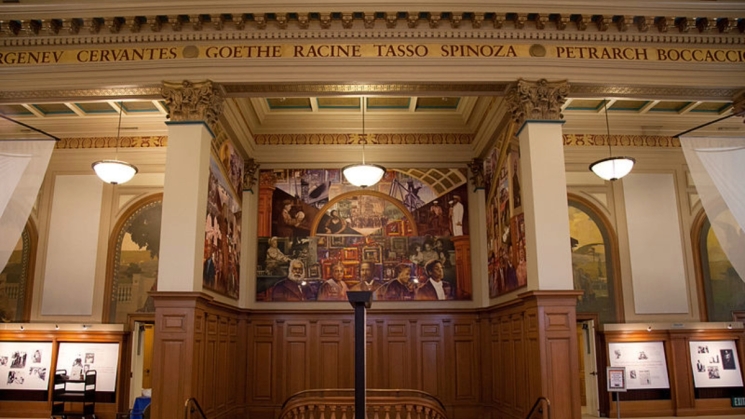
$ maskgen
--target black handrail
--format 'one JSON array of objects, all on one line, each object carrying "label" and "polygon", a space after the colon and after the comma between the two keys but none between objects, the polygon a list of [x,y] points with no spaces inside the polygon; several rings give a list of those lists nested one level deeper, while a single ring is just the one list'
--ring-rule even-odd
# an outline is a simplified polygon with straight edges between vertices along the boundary
[{"label": "black handrail", "polygon": [[545,401],[547,409],[546,408],[547,414],[543,417],[546,419],[551,419],[550,408],[550,401],[546,398],[541,396],[537,399],[535,403],[526,417],[526,419],[530,419],[537,409],[538,413],[543,413],[541,401]]},{"label": "black handrail", "polygon": [[202,419],[207,419],[207,418],[201,407],[195,397],[190,397],[192,398],[187,399],[185,403],[184,410],[184,419],[189,419],[194,412],[198,411]]}]

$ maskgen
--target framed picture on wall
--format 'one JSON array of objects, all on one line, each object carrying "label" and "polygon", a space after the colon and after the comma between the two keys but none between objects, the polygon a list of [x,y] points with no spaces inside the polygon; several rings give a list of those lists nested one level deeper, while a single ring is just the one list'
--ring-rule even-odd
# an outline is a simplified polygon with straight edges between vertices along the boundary
[{"label": "framed picture on wall", "polygon": [[728,341],[689,341],[689,351],[695,388],[738,387],[743,387],[742,375],[740,369],[735,341],[730,340]]},{"label": "framed picture on wall", "polygon": [[350,260],[358,260],[359,258],[359,249],[355,247],[351,247],[353,248],[344,248],[343,251],[343,258],[345,261]]},{"label": "framed picture on wall", "polygon": [[373,246],[363,248],[363,261],[378,263],[382,263],[381,252],[381,247]]}]

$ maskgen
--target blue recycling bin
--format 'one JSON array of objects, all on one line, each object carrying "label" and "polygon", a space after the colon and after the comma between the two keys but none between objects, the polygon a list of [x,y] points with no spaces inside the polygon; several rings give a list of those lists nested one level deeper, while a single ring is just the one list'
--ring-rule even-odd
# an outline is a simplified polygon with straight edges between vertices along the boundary
[{"label": "blue recycling bin", "polygon": [[151,397],[137,397],[134,402],[134,404],[131,412],[130,419],[143,419],[143,414],[146,407],[150,405],[151,401]]}]

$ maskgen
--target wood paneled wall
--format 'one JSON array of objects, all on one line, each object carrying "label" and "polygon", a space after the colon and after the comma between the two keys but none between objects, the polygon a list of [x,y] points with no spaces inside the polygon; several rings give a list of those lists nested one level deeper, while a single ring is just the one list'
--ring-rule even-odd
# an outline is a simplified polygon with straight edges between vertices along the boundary
[{"label": "wood paneled wall", "polygon": [[[539,395],[551,399],[553,411],[571,418],[579,408],[579,389],[574,311],[575,293],[545,293],[526,293],[510,304],[483,310],[397,310],[376,311],[374,305],[367,315],[367,384],[369,388],[422,390],[438,398],[445,405],[449,419],[496,418],[523,418]],[[211,418],[232,418],[244,414],[256,419],[273,419],[277,417],[284,401],[297,392],[308,389],[354,388],[354,316],[351,306],[341,305],[339,311],[249,312],[217,305],[206,294],[157,294],[153,417],[176,417],[183,414],[183,402],[194,395]]]}]

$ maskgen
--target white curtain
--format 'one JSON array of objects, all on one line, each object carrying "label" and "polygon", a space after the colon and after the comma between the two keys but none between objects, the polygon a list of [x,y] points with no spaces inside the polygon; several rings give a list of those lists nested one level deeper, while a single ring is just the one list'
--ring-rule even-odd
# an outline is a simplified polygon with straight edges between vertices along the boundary
[{"label": "white curtain", "polygon": [[[745,223],[745,138],[680,137],[681,143],[695,186],[711,224],[712,229],[730,262],[740,277],[745,281],[745,234],[743,230]],[[729,210],[731,216],[718,217],[725,208]]]},{"label": "white curtain", "polygon": [[45,175],[51,154],[55,145],[54,141],[46,140],[12,141],[0,141],[0,272],[4,268],[19,239],[28,219],[31,210],[38,195],[39,189]]}]

